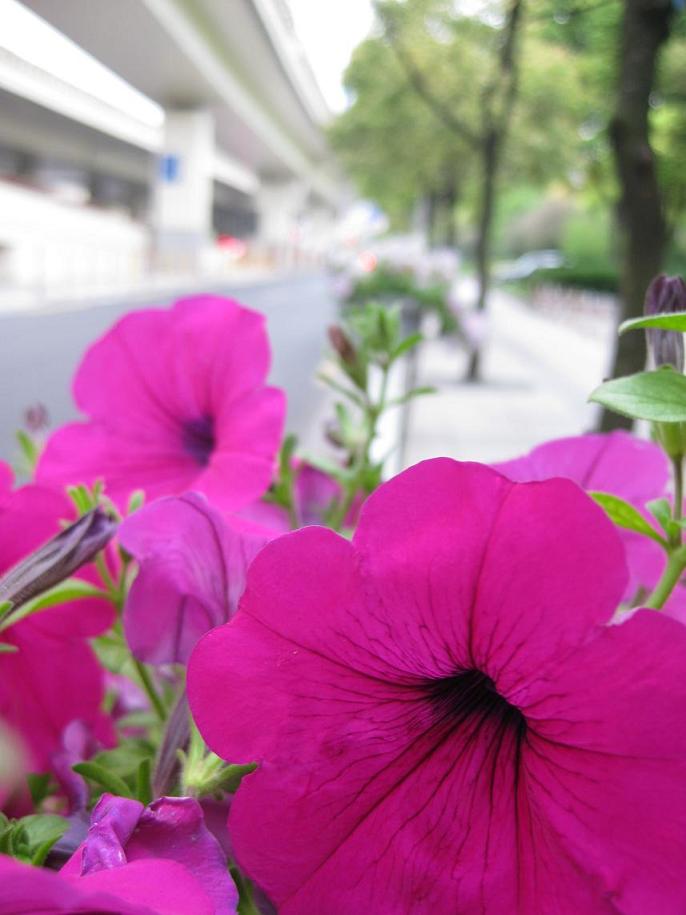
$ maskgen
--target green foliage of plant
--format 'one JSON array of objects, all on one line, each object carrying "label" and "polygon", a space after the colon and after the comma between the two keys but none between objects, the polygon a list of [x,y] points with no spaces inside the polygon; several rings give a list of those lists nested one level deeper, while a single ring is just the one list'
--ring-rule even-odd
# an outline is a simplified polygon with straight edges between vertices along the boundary
[{"label": "green foliage of plant", "polygon": [[411,270],[402,270],[392,269],[382,264],[373,271],[357,279],[346,300],[350,305],[362,305],[369,301],[378,301],[409,306],[415,306],[421,311],[434,313],[439,317],[442,332],[447,333],[457,329],[457,319],[448,304],[448,284],[434,282],[424,286],[418,284]]}]

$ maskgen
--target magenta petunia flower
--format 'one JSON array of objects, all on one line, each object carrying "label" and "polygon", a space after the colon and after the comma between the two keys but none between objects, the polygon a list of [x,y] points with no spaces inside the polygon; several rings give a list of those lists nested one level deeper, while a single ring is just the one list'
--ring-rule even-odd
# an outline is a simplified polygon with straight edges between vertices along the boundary
[{"label": "magenta petunia flower", "polygon": [[153,859],[136,861],[125,868],[99,871],[86,879],[67,879],[53,871],[24,864],[0,854],[0,915],[106,915],[215,915],[216,910],[209,896],[195,878],[179,862]]},{"label": "magenta petunia flower", "polygon": [[[202,808],[196,800],[188,797],[162,797],[145,808],[139,801],[105,794],[97,803],[91,815],[91,825],[86,840],[59,873],[67,879],[80,878],[88,882],[97,873],[114,870],[119,873],[120,882],[125,885],[127,868],[141,860],[175,861],[182,865],[204,890],[213,903],[212,914],[217,915],[235,915],[238,896],[236,888],[228,872],[226,858],[218,842],[205,825]],[[195,912],[193,908],[179,900],[179,912]]]},{"label": "magenta petunia flower", "polygon": [[[646,502],[666,496],[669,479],[669,465],[664,452],[654,443],[640,439],[623,430],[607,434],[591,434],[549,441],[535,448],[525,456],[493,465],[495,469],[518,482],[538,481],[558,477],[571,479],[587,490],[607,492],[622,498],[642,513],[648,521],[652,520],[645,508]],[[631,602],[645,598],[658,582],[666,561],[665,552],[659,545],[647,537],[625,529],[618,530],[626,551],[629,577],[624,599]],[[686,589],[679,585],[669,604],[670,609],[680,607],[686,599]]]},{"label": "magenta petunia flower", "polygon": [[13,482],[13,472],[10,466],[6,462],[0,461],[0,500],[2,500],[10,494]]},{"label": "magenta petunia flower", "polygon": [[681,915],[686,908],[683,860],[686,847],[686,628],[655,612],[639,611],[622,625],[607,625],[625,588],[626,571],[622,544],[606,515],[569,480],[516,485],[488,467],[439,459],[417,465],[379,488],[366,502],[352,543],[323,528],[306,528],[273,541],[254,559],[238,615],[200,641],[189,664],[189,698],[197,724],[214,751],[232,762],[260,761],[259,769],[245,778],[232,805],[229,826],[238,861],[284,915],[456,915],[647,915]]},{"label": "magenta petunia flower", "polygon": [[264,386],[271,359],[263,317],[231,300],[210,296],[201,296],[180,300],[169,310],[144,310],[127,315],[87,351],[74,380],[74,400],[90,421],[65,425],[50,437],[37,469],[38,480],[74,484],[105,478],[109,494],[122,505],[133,490],[143,489],[150,498],[198,489],[224,510],[233,510],[260,496],[271,482],[285,414],[284,395],[279,389]]},{"label": "magenta petunia flower", "polygon": [[192,798],[161,798],[146,808],[136,800],[103,795],[94,809],[87,838],[59,873],[29,867],[5,856],[0,856],[0,915],[70,913],[113,915],[236,915],[237,891],[228,872],[225,857],[218,843],[205,826],[201,806]]},{"label": "magenta petunia flower", "polygon": [[[0,633],[0,640],[17,648],[17,652],[0,654],[0,716],[21,736],[32,755],[32,768],[41,770],[50,768],[52,753],[61,750],[63,729],[74,719],[82,720],[102,742],[111,742],[112,730],[110,720],[99,711],[104,695],[104,673],[86,639],[110,627],[113,617],[113,608],[106,600],[84,599],[45,610],[28,617]],[[59,532],[61,519],[73,519],[74,508],[64,494],[44,486],[30,485],[0,496],[0,573],[7,570]]]},{"label": "magenta petunia flower", "polygon": [[233,616],[244,588],[248,565],[260,549],[275,533],[243,519],[223,517],[198,493],[189,493],[179,497],[170,497],[156,501],[129,516],[120,527],[119,542],[139,563],[139,570],[129,592],[124,614],[125,635],[132,651],[139,660],[153,664],[186,663],[198,639],[209,629],[226,622]]}]

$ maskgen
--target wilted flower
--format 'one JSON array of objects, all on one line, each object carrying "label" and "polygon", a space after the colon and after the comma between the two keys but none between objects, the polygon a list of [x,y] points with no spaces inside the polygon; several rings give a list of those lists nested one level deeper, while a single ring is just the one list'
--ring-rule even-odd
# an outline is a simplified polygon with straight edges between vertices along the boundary
[{"label": "wilted flower", "polygon": [[[82,720],[102,742],[111,742],[112,732],[110,721],[100,710],[104,694],[103,671],[86,639],[110,627],[113,617],[113,607],[107,601],[97,598],[87,598],[43,610],[18,622],[0,633],[0,641],[18,650],[0,654],[0,715],[23,739],[32,756],[31,763],[33,771],[50,769],[53,753],[60,749],[64,728],[76,719]],[[0,496],[0,572],[14,566],[58,531],[61,519],[72,517],[74,510],[68,498],[62,493],[43,486],[29,485]],[[85,569],[80,575],[88,576]]]},{"label": "wilted flower", "polygon": [[233,510],[262,495],[271,481],[286,410],[282,391],[264,385],[271,358],[263,317],[227,299],[203,295],[178,301],[171,310],[144,310],[126,315],[86,353],[74,380],[74,399],[91,421],[66,425],[51,435],[37,467],[38,480],[62,483],[90,483],[104,476],[109,494],[122,505],[132,492],[142,488],[150,499],[194,489],[200,491],[224,510]]},{"label": "wilted flower", "polygon": [[[652,280],[646,293],[645,312],[646,316],[666,315],[676,312],[686,312],[686,285],[680,276],[659,275]],[[648,328],[646,332],[649,353],[655,366],[671,365],[681,373],[684,369],[684,354],[683,333],[655,328]]]},{"label": "wilted flower", "polygon": [[599,915],[609,913],[680,915],[686,907],[683,861],[686,845],[686,734],[683,699],[686,683],[686,628],[653,611],[639,611],[621,625],[607,625],[625,588],[626,572],[621,542],[604,512],[567,479],[517,485],[489,468],[439,459],[419,464],[379,488],[366,502],[352,543],[323,528],[306,528],[269,543],[253,562],[239,612],[231,623],[208,634],[197,646],[189,666],[189,698],[198,726],[216,753],[234,762],[260,761],[257,771],[245,778],[232,804],[229,827],[238,862],[272,899],[280,915],[456,915]]},{"label": "wilted flower", "polygon": [[239,518],[225,519],[199,494],[189,493],[180,497],[169,497],[149,504],[126,519],[119,530],[120,543],[139,563],[139,570],[129,592],[124,614],[125,634],[132,651],[139,660],[153,664],[186,663],[195,644],[208,629],[226,622],[233,616],[244,588],[247,568],[254,556],[275,533]]},{"label": "wilted flower", "polygon": [[29,867],[0,855],[0,915],[15,915],[19,912],[42,913],[101,913],[105,915],[236,915],[237,893],[219,845],[204,825],[202,809],[192,798],[161,798],[146,808],[136,800],[104,794],[94,809],[87,839],[59,873]]},{"label": "wilted flower", "polygon": [[69,577],[77,570],[89,562],[106,546],[116,532],[117,524],[102,508],[97,508],[85,514],[6,572],[0,578],[0,603],[10,602],[15,609]]}]

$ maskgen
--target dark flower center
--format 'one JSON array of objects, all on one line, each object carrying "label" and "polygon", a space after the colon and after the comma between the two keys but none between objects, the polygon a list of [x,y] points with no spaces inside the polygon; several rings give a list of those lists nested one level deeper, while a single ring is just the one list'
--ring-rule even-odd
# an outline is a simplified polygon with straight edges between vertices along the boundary
[{"label": "dark flower center", "polygon": [[527,726],[525,717],[520,710],[511,704],[498,693],[495,683],[489,676],[476,669],[467,669],[446,677],[427,680],[424,688],[440,722],[456,726],[468,722],[477,727],[488,722],[493,723],[501,734],[509,733],[514,737],[518,750],[526,734]]},{"label": "dark flower center", "polygon": [[184,449],[198,464],[204,467],[208,464],[215,446],[214,425],[213,417],[204,416],[199,418],[186,421],[183,426],[182,433],[182,441]]}]

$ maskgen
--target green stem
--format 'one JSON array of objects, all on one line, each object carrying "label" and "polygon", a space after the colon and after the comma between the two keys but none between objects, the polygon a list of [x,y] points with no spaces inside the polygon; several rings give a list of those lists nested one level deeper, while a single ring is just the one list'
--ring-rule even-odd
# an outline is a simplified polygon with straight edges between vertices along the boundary
[{"label": "green stem", "polygon": [[111,576],[107,567],[103,552],[99,552],[95,558],[95,564],[103,584],[111,600],[120,611],[121,609],[121,600],[120,589]]},{"label": "green stem", "polygon": [[[673,474],[674,480],[674,495],[673,518],[677,522],[681,520],[683,515],[684,482],[683,463],[683,458],[680,456],[672,459]],[[674,546],[680,545],[682,541],[682,530],[680,526],[678,531],[674,536]]]},{"label": "green stem", "polygon": [[645,607],[659,610],[663,607],[686,568],[686,546],[681,546],[670,553],[668,560],[661,577],[653,592],[645,603]]},{"label": "green stem", "polygon": [[140,682],[150,701],[152,706],[160,721],[165,721],[166,717],[166,710],[164,705],[144,664],[132,657],[132,660]]}]

